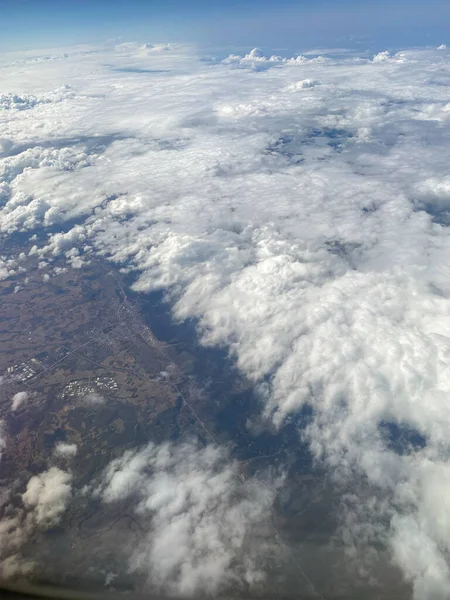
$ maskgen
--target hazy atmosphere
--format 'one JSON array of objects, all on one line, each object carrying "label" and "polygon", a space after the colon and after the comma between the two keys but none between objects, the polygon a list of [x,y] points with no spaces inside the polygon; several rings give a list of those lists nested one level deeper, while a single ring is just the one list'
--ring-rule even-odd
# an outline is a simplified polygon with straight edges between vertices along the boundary
[{"label": "hazy atmosphere", "polygon": [[3,581],[47,583],[80,589],[152,592],[183,596],[443,599],[450,598],[450,55],[447,48],[450,7],[446,2],[167,2],[24,2],[0,2],[0,574]]}]

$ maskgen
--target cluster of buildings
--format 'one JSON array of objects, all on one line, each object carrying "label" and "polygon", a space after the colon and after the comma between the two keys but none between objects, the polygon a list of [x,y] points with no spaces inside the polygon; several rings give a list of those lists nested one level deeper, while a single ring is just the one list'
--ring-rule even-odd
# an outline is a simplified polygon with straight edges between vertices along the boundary
[{"label": "cluster of buildings", "polygon": [[13,377],[18,381],[24,382],[30,379],[38,373],[41,369],[42,365],[38,359],[32,358],[28,363],[22,362],[14,365],[7,368],[7,375]]},{"label": "cluster of buildings", "polygon": [[89,394],[104,392],[113,392],[117,390],[118,386],[115,380],[110,377],[97,377],[87,381],[85,380],[77,380],[73,381],[66,386],[63,391],[62,396],[64,398],[85,396]]}]

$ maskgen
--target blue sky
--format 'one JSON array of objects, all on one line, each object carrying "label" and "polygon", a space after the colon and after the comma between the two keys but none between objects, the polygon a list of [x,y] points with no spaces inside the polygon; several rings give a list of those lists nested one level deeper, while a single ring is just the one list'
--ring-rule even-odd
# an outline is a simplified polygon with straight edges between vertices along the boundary
[{"label": "blue sky", "polygon": [[348,0],[69,0],[0,0],[0,50],[22,49],[101,41],[118,35],[127,39],[163,42],[196,42],[206,45],[246,47],[283,48],[287,52],[299,51],[316,46],[359,46],[377,49],[439,44],[447,41],[450,12],[450,3],[445,0],[431,0],[427,2],[415,0],[376,0],[372,2]]}]

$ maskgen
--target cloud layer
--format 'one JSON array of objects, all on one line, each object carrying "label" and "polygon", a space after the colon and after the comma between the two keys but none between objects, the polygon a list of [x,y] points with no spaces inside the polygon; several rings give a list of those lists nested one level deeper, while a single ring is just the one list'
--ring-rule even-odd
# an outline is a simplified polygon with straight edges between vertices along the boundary
[{"label": "cloud layer", "polygon": [[[450,587],[449,451],[450,269],[449,206],[450,58],[446,48],[408,51],[393,55],[383,52],[370,59],[265,57],[256,49],[244,57],[233,55],[222,62],[199,60],[192,48],[170,47],[157,51],[132,44],[46,60],[24,59],[20,66],[3,61],[5,117],[0,124],[2,142],[0,231],[7,235],[78,221],[66,231],[52,232],[44,249],[34,249],[47,261],[62,253],[79,268],[94,250],[136,273],[136,291],[166,290],[177,319],[197,318],[202,343],[225,346],[262,395],[265,413],[278,425],[308,404],[313,408],[313,419],[306,434],[315,457],[327,465],[340,485],[351,485],[355,477],[366,477],[372,487],[378,510],[363,512],[414,586],[416,598],[446,598]],[[102,493],[112,493],[114,476]]]},{"label": "cloud layer", "polygon": [[230,461],[223,449],[212,447],[200,448],[191,442],[177,446],[166,444],[158,446],[151,444],[139,451],[128,451],[109,465],[93,493],[107,503],[117,503],[125,499],[134,504],[134,512],[145,522],[145,536],[131,552],[129,568],[143,575],[152,586],[174,594],[191,595],[196,593],[215,594],[224,589],[252,587],[263,581],[267,559],[272,560],[277,550],[276,544],[267,545],[267,538],[271,531],[269,519],[276,489],[273,483],[268,485],[254,480],[245,481],[239,476],[238,465]]}]

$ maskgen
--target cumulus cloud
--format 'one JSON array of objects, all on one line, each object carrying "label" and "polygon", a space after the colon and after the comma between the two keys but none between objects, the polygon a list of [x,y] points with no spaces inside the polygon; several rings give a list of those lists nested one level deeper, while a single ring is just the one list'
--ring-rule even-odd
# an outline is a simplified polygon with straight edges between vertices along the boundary
[{"label": "cumulus cloud", "polygon": [[289,89],[295,90],[299,90],[312,88],[317,86],[320,83],[316,81],[311,79],[305,79],[297,82],[289,87]]},{"label": "cumulus cloud", "polygon": [[73,457],[77,454],[78,448],[75,443],[70,444],[70,443],[59,442],[55,447],[54,452],[56,456],[62,457],[66,457],[68,458]]},{"label": "cumulus cloud", "polygon": [[11,410],[11,411],[15,411],[27,402],[28,398],[28,392],[24,391],[15,394],[12,399]]},{"label": "cumulus cloud", "polygon": [[38,104],[44,102],[49,101],[44,99],[40,99],[35,96],[31,95],[25,95],[13,94],[0,94],[0,107],[4,110],[26,110],[32,108]]},{"label": "cumulus cloud", "polygon": [[81,398],[81,403],[85,405],[92,406],[100,406],[104,405],[106,401],[104,396],[96,392],[93,392],[86,395]]},{"label": "cumulus cloud", "polygon": [[419,204],[426,208],[428,208],[435,212],[440,213],[440,212],[450,210],[450,177],[443,176],[439,178],[429,179],[420,182],[415,188],[415,196]]},{"label": "cumulus cloud", "polygon": [[383,51],[373,56],[373,63],[399,62],[403,62],[405,59],[405,53],[398,53],[393,55],[388,51]]},{"label": "cumulus cloud", "polygon": [[49,526],[57,523],[65,509],[71,497],[71,475],[55,467],[51,467],[48,471],[32,477],[27,484],[27,488],[22,496],[22,500],[25,507],[31,510],[35,521],[38,526]]},{"label": "cumulus cloud", "polygon": [[134,505],[134,511],[147,523],[145,537],[131,552],[129,567],[131,571],[144,574],[150,585],[171,593],[190,595],[197,593],[214,594],[228,587],[255,586],[262,582],[267,559],[273,560],[277,548],[274,543],[267,544],[271,534],[269,518],[276,491],[275,483],[264,484],[255,480],[244,481],[239,474],[238,465],[230,461],[223,449],[210,446],[202,449],[192,442],[180,445],[164,444],[160,446],[150,444],[141,450],[125,452],[123,456],[110,463],[93,493],[107,503],[116,503],[123,500]]},{"label": "cumulus cloud", "polygon": [[320,56],[312,58],[307,58],[306,56],[300,55],[291,58],[287,58],[275,55],[268,57],[263,54],[262,50],[258,48],[254,48],[247,54],[243,56],[232,54],[222,61],[224,64],[236,67],[249,67],[255,71],[266,70],[273,66],[292,65],[303,65],[306,63],[313,63],[322,62],[326,60],[324,57]]},{"label": "cumulus cloud", "polygon": [[0,256],[0,281],[4,280],[11,276],[15,275],[17,271],[16,272],[17,262],[13,259],[9,258],[5,256],[5,257]]},{"label": "cumulus cloud", "polygon": [[148,43],[140,44],[132,41],[130,42],[123,42],[115,44],[115,48],[116,52],[120,52],[127,51],[136,52],[144,54],[148,54],[161,52],[165,52],[176,49],[178,46],[177,44],[169,43],[162,43],[156,44]]},{"label": "cumulus cloud", "polygon": [[70,474],[55,467],[51,467],[50,469],[37,475],[31,477],[23,494],[13,502],[7,497],[2,499],[2,517],[0,521],[0,535],[1,539],[0,552],[0,576],[5,579],[30,575],[36,567],[36,560],[25,557],[22,553],[24,546],[32,542],[39,533],[58,524],[72,496],[71,482],[72,478]]},{"label": "cumulus cloud", "polygon": [[[70,53],[64,60],[28,62],[3,67],[4,93],[43,98],[65,82],[68,64],[72,65],[71,93],[28,110],[9,109],[0,129],[2,142],[0,231],[7,234],[50,228],[42,256],[66,254],[79,267],[86,246],[136,274],[136,291],[164,290],[178,320],[196,318],[202,344],[227,346],[239,369],[256,384],[265,413],[278,426],[310,405],[313,416],[305,434],[316,459],[329,468],[341,485],[353,486],[355,475],[368,481],[378,499],[361,513],[374,535],[379,537],[415,588],[416,598],[438,597],[448,581],[448,511],[434,505],[428,490],[434,490],[437,498],[447,498],[449,421],[450,300],[448,166],[450,160],[449,59],[441,49],[414,50],[393,55],[383,51],[372,59],[267,57],[255,50],[244,56],[233,55],[220,64],[206,64],[179,48],[147,53],[134,46],[83,54]],[[296,85],[307,80],[321,83],[309,92],[291,93]],[[408,548],[421,547],[428,570]],[[115,489],[108,483],[101,491],[105,498]]]}]

